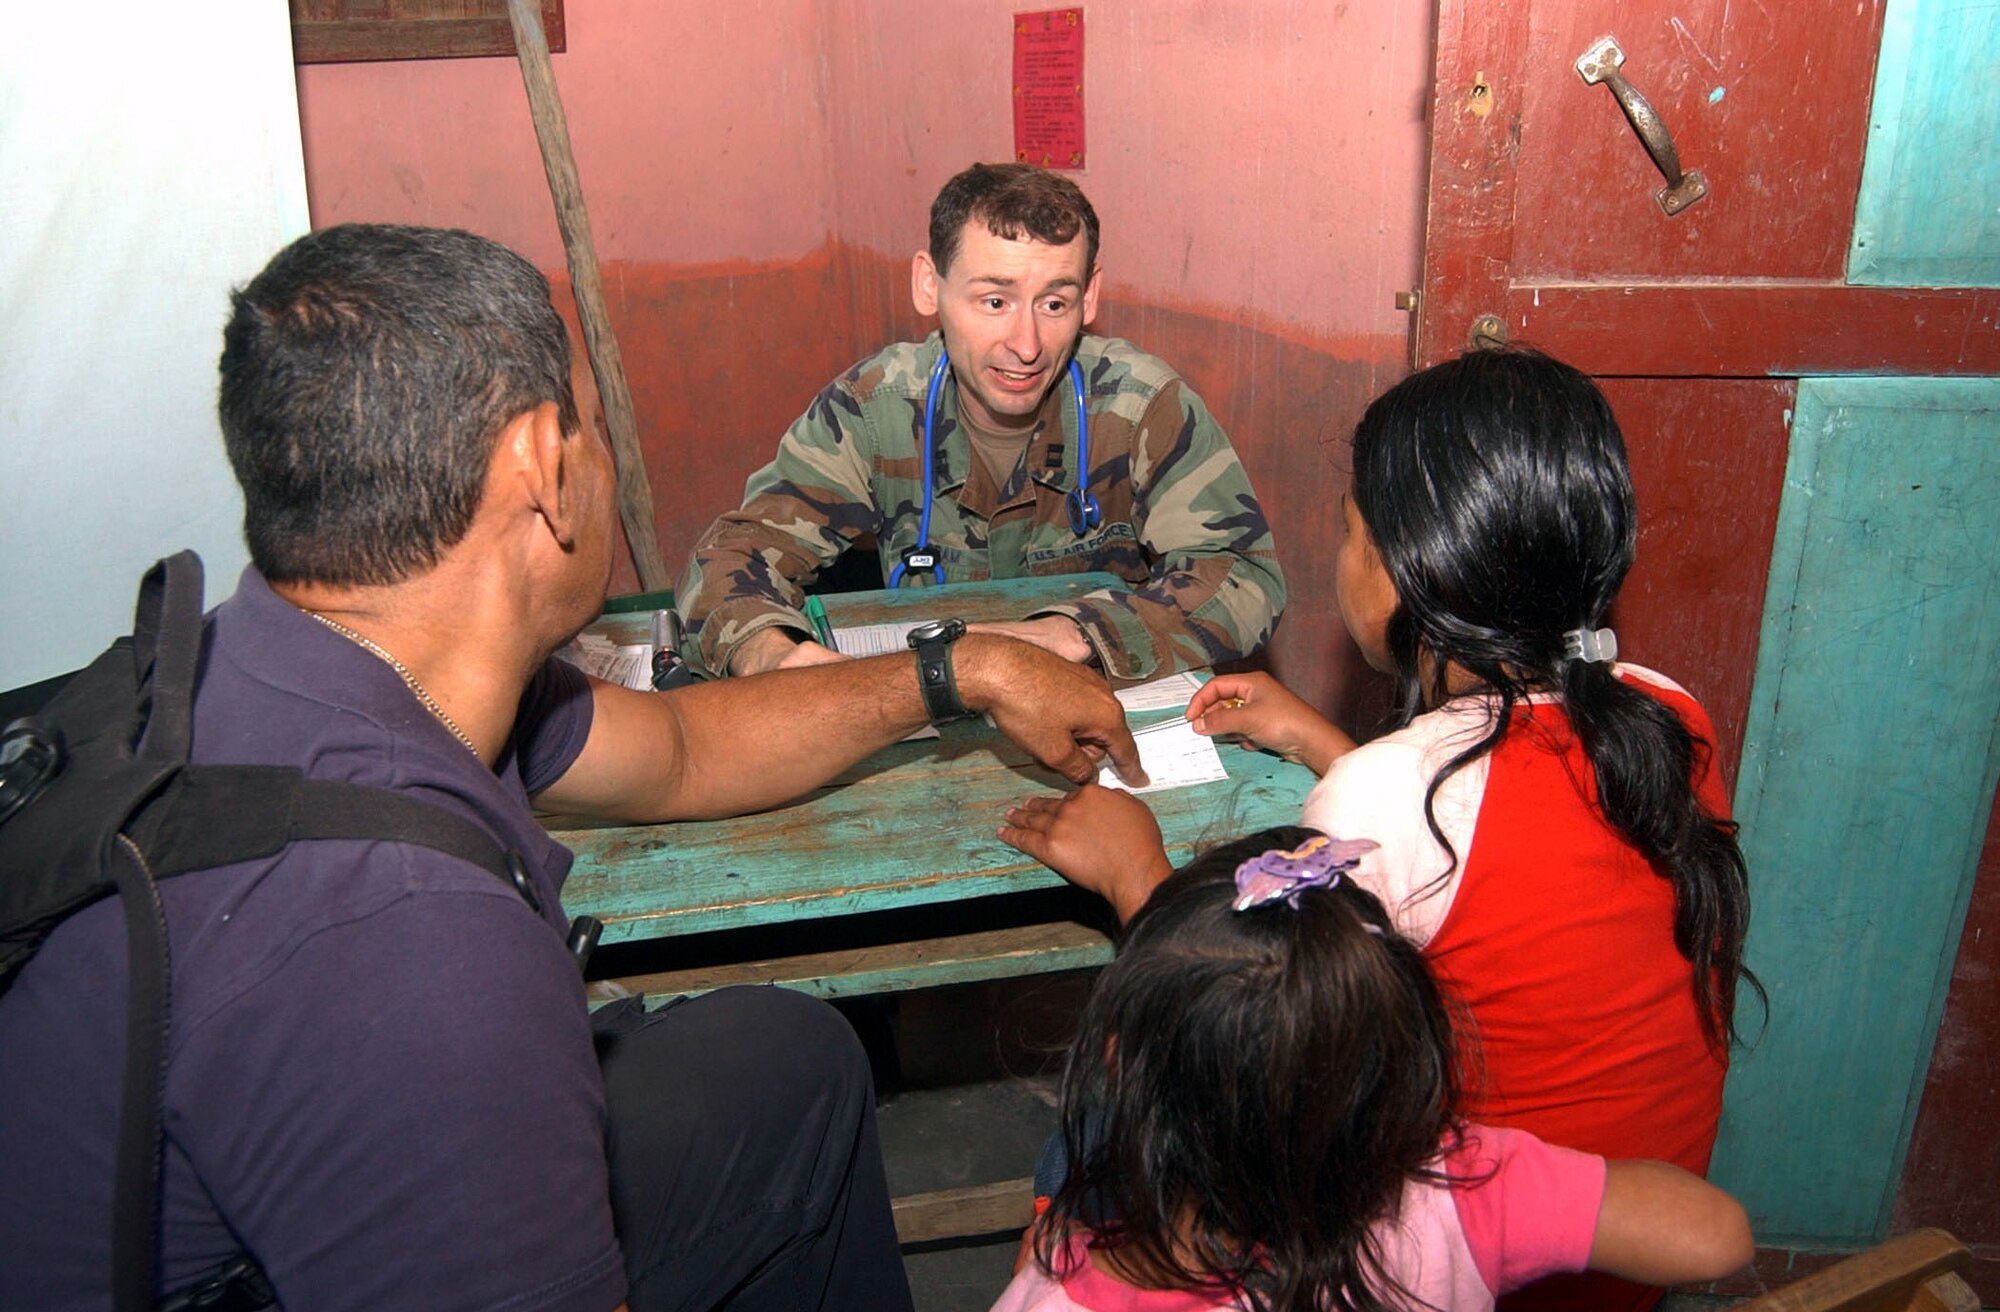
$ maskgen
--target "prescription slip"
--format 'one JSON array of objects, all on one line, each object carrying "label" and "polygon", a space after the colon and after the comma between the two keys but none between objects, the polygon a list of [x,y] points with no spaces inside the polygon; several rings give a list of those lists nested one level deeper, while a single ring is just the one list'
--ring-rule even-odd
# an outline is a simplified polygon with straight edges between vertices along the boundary
[{"label": "prescription slip", "polygon": [[[1211,739],[1197,733],[1184,715],[1134,730],[1134,739],[1150,783],[1138,789],[1126,784],[1108,764],[1100,768],[1098,780],[1103,786],[1142,794],[1224,780],[1229,776]],[[1202,681],[1190,673],[1182,672],[1123,690],[1117,694],[1128,712],[1184,708]]]}]

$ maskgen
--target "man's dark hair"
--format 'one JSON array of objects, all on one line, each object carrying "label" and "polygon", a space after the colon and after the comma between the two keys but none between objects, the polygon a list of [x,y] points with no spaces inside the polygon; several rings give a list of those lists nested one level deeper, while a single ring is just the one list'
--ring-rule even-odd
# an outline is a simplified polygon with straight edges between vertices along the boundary
[{"label": "man's dark hair", "polygon": [[1099,245],[1099,221],[1089,201],[1073,181],[1045,169],[1020,163],[974,164],[949,180],[935,199],[930,214],[929,253],[939,275],[945,275],[958,252],[962,230],[970,220],[981,219],[995,236],[1011,240],[1029,238],[1057,246],[1068,244],[1081,229],[1086,235],[1086,276],[1096,268]]},{"label": "man's dark hair", "polygon": [[344,225],[307,235],[284,249],[249,284],[234,292],[220,364],[219,416],[229,458],[245,498],[245,539],[256,567],[270,580],[370,585],[391,584],[430,567],[467,532],[477,508],[495,440],[509,420],[545,402],[556,402],[565,434],[578,431],[566,329],[551,305],[548,280],[522,257],[489,240],[464,231],[381,225]]}]

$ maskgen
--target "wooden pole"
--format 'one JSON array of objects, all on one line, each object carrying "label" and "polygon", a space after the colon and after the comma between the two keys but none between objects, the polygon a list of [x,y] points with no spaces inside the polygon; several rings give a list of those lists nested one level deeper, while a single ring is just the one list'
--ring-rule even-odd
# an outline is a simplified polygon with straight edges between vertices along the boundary
[{"label": "wooden pole", "polygon": [[535,0],[508,0],[508,9],[533,120],[561,234],[587,352],[603,406],[618,474],[617,491],[621,518],[643,590],[670,588],[672,582],[659,546],[651,491],[638,439],[635,415],[618,345],[606,313],[597,258],[563,110],[554,79],[551,59]]}]

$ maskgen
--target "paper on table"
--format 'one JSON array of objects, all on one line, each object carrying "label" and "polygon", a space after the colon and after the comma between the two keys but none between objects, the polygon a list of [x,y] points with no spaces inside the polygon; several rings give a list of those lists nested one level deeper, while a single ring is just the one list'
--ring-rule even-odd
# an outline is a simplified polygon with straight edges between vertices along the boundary
[{"label": "paper on table", "polygon": [[1098,782],[1103,786],[1139,794],[1224,780],[1229,777],[1211,739],[1198,734],[1185,719],[1176,719],[1135,731],[1134,737],[1139,750],[1141,763],[1151,782],[1144,788],[1135,788],[1125,783],[1108,763],[1100,768]]},{"label": "paper on table", "polygon": [[836,627],[832,631],[835,647],[841,654],[854,657],[876,656],[909,650],[907,639],[909,632],[925,621],[919,620],[908,623],[882,623],[849,627]]},{"label": "paper on table", "polygon": [[559,656],[599,678],[623,687],[644,691],[652,690],[652,660],[654,649],[651,644],[617,644],[597,634],[583,633],[558,652]]},{"label": "paper on table", "polygon": [[1200,688],[1202,681],[1189,672],[1183,671],[1118,691],[1116,696],[1128,712],[1170,709],[1186,706],[1195,692]]}]

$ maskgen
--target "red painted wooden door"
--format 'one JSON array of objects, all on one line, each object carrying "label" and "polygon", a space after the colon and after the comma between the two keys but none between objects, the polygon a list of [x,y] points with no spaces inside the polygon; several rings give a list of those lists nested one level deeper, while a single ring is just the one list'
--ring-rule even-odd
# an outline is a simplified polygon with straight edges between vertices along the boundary
[{"label": "red painted wooden door", "polygon": [[[2000,291],[1847,286],[1845,276],[1861,180],[1884,0],[1837,6],[1760,5],[1720,0],[1439,0],[1423,279],[1412,355],[1419,368],[1489,340],[1535,345],[1598,376],[1629,439],[1643,522],[1639,562],[1613,616],[1624,652],[1687,683],[1714,714],[1732,781],[1744,733],[1797,377],[1847,373],[2000,374]],[[1960,1138],[1930,1108],[1997,1109],[1993,1090],[1937,1088],[1933,1082],[1905,1178],[1904,1222],[1965,1220],[1949,1203],[1966,1188],[1948,1169]],[[1642,122],[1650,116],[1670,135],[1682,188],[1706,193],[1674,214],[1660,200],[1669,183],[1607,82],[1587,83],[1576,64],[1609,36],[1623,55],[1617,67]],[[1990,844],[1979,884],[1990,919],[2000,865]]]},{"label": "red painted wooden door", "polygon": [[[1807,16],[1797,7],[1655,0],[1440,0],[1424,265],[1414,355],[1421,368],[1487,339],[1531,343],[1602,378],[1631,442],[1646,527],[1638,566],[1617,617],[1629,651],[1692,683],[1716,717],[1731,771],[1741,746],[1795,376],[1847,372],[2000,373],[2000,335],[1968,331],[1995,318],[2000,292],[1848,287],[1843,279],[1864,153],[1882,0]],[[1575,65],[1606,36],[1623,52],[1617,72],[1666,129],[1683,174],[1699,175],[1707,194],[1671,216],[1659,200],[1667,182],[1606,83],[1587,84]]]},{"label": "red painted wooden door", "polygon": [[[1511,338],[1526,337],[1599,375],[1730,377],[1871,372],[1987,374],[2000,367],[2000,345],[1973,327],[1992,324],[2000,292],[1849,287],[1844,276],[1864,153],[1883,0],[1859,0],[1850,8],[1745,5],[1727,0],[1546,0],[1538,4],[1445,0],[1440,4],[1424,287],[1417,350],[1422,364],[1465,350],[1484,315]],[[1671,137],[1681,167],[1706,181],[1706,195],[1671,218],[1656,199],[1664,181],[1606,84],[1587,85],[1575,63],[1606,35],[1624,52],[1619,74],[1645,100]]]}]

